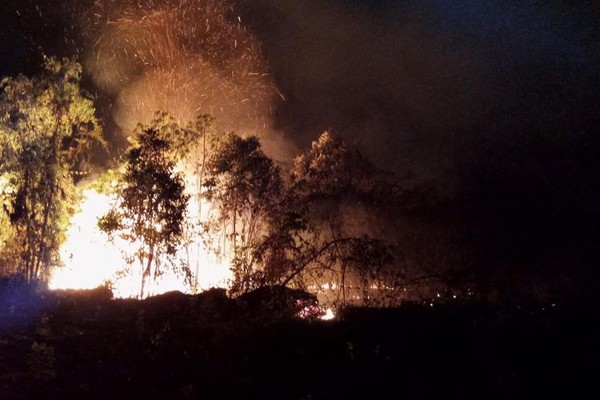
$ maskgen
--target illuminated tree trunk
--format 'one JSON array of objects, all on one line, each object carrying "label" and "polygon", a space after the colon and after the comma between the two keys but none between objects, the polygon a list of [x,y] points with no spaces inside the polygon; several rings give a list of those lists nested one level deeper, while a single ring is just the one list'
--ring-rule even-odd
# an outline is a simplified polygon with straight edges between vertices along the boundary
[{"label": "illuminated tree trunk", "polygon": [[53,240],[56,235],[49,235],[49,224],[51,223],[50,214],[58,199],[56,195],[56,188],[58,184],[56,173],[58,168],[60,168],[57,164],[57,153],[59,144],[55,133],[52,139],[52,149],[47,164],[48,167],[43,174],[44,178],[41,183],[46,187],[40,191],[45,199],[43,206],[43,216],[41,224],[41,232],[40,237],[35,240],[38,244],[37,249],[37,255],[34,266],[33,276],[38,277],[42,268],[42,264],[49,264],[51,256],[48,251],[54,247],[52,243],[46,243]]},{"label": "illuminated tree trunk", "polygon": [[[196,183],[197,191],[198,213],[198,223],[201,223],[202,219],[202,184],[204,180],[205,165],[207,156],[206,139],[207,133],[203,131],[202,138],[202,161],[198,162],[198,158],[196,159],[197,165],[197,176]],[[195,280],[194,285],[197,292],[198,290],[199,283],[200,263],[200,253],[202,248],[202,244],[199,241],[196,247],[197,254],[196,256],[195,275]]]},{"label": "illuminated tree trunk", "polygon": [[143,299],[144,297],[144,292],[146,280],[151,276],[151,271],[154,260],[154,246],[151,245],[149,248],[148,257],[146,261],[146,265],[143,269],[141,281],[141,285],[140,298]]}]

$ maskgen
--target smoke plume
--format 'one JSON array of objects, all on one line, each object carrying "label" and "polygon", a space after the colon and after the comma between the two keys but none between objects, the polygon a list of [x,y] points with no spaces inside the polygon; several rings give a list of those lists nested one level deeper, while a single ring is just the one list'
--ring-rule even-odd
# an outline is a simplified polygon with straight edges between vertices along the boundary
[{"label": "smoke plume", "polygon": [[277,141],[277,134],[273,133],[271,119],[274,106],[281,98],[270,76],[270,70],[262,56],[259,42],[246,28],[229,3],[221,0],[167,0],[127,1],[106,0],[97,2],[80,17],[88,45],[84,63],[97,86],[114,99],[113,108],[114,122],[127,134],[139,123],[148,123],[156,111],[167,111],[183,122],[192,121],[200,114],[210,114],[216,117],[219,130],[236,132],[242,134],[257,134],[263,138],[267,148],[274,156],[282,156],[283,147]]}]

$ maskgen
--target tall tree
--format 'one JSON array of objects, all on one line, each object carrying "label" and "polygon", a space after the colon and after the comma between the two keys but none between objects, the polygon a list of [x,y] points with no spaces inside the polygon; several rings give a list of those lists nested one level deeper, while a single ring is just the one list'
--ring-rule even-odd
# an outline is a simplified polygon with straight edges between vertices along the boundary
[{"label": "tall tree", "polygon": [[175,147],[172,139],[178,128],[170,123],[165,123],[165,116],[161,115],[148,127],[139,127],[133,137],[125,158],[125,171],[116,192],[118,197],[117,203],[99,222],[100,229],[110,234],[117,233],[124,239],[134,244],[137,248],[135,255],[138,261],[139,273],[141,277],[140,288],[140,297],[144,297],[146,284],[149,279],[156,279],[161,273],[163,256],[167,256],[171,267],[176,268],[182,267],[182,271],[189,281],[190,275],[188,266],[179,266],[170,258],[176,254],[178,246],[184,238],[184,227],[189,196],[185,192],[185,185],[182,174],[175,172],[176,162],[181,149]]},{"label": "tall tree", "polygon": [[380,170],[357,149],[325,131],[312,145],[310,149],[296,158],[291,172],[289,191],[296,204],[295,208],[304,207],[305,214],[312,236],[303,258],[285,279],[284,283],[294,280],[313,282],[317,280],[320,288],[325,281],[338,288],[339,300],[345,303],[348,298],[347,287],[360,287],[363,303],[370,299],[369,289],[374,282],[381,281],[386,267],[393,265],[396,257],[396,245],[388,238],[383,238],[376,234],[370,225],[377,219],[377,208],[387,208],[396,202],[403,192],[391,173]]},{"label": "tall tree", "polygon": [[269,231],[271,218],[277,211],[283,191],[283,185],[279,170],[270,158],[263,153],[258,138],[254,136],[243,138],[233,134],[227,134],[216,143],[207,162],[207,174],[203,182],[207,199],[215,203],[218,209],[217,217],[207,223],[207,229],[214,235],[217,231],[223,240],[222,251],[228,251],[232,260],[234,275],[233,291],[245,292],[259,284],[256,280],[257,265],[256,250]]},{"label": "tall tree", "polygon": [[80,85],[82,66],[72,59],[59,59],[44,57],[43,72],[38,76],[31,78],[24,76],[2,78],[0,98],[0,180],[2,187],[3,216],[0,221],[4,223],[3,230],[10,230],[10,234],[5,233],[3,252],[12,254],[11,269],[24,275],[28,280],[48,277],[51,266],[59,262],[58,251],[74,208],[75,182],[84,171],[92,149],[95,144],[105,145],[92,102],[81,90]]},{"label": "tall tree", "polygon": [[344,274],[347,267],[362,271],[363,282],[372,279],[372,275],[393,261],[393,247],[376,238],[367,236],[364,231],[358,232],[344,229],[338,207],[344,196],[372,197],[378,182],[372,182],[376,169],[360,154],[339,141],[335,141],[327,134],[321,137],[310,152],[298,158],[291,178],[286,186],[279,169],[262,151],[257,137],[242,138],[229,133],[213,150],[208,161],[208,174],[204,182],[207,198],[217,206],[217,217],[207,225],[209,233],[223,235],[218,247],[228,249],[232,252],[234,279],[233,292],[242,293],[264,285],[293,285],[307,288],[306,280],[311,279],[310,285],[321,284],[327,272]]}]

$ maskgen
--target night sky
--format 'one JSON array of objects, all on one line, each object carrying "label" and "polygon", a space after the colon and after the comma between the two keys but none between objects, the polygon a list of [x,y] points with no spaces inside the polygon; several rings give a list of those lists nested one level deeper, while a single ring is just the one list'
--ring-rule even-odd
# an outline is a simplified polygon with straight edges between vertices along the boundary
[{"label": "night sky", "polygon": [[[501,274],[507,265],[538,272],[541,276],[568,276],[564,279],[579,290],[596,290],[600,209],[598,156],[600,111],[600,7],[595,1],[397,0],[368,1],[355,0],[247,0],[238,2],[237,14],[260,43],[273,80],[284,99],[274,103],[272,128],[292,147],[303,149],[325,129],[361,146],[376,163],[401,175],[410,174],[414,182],[435,186],[445,215],[463,226],[476,263],[496,266]],[[87,1],[63,0],[3,0],[0,6],[0,74],[34,73],[41,54],[85,56],[89,50],[89,30],[72,10],[86,8]],[[85,85],[99,98],[98,107],[110,138],[120,137],[111,118],[112,95],[96,87],[88,75]]]}]

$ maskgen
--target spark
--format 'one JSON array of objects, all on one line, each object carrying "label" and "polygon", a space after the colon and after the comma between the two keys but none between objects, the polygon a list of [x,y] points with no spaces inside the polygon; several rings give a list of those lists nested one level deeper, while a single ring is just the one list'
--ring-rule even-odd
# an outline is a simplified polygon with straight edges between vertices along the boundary
[{"label": "spark", "polygon": [[[240,18],[230,18],[231,5],[225,0],[199,0],[184,2],[164,1],[115,1],[105,0],[96,2],[93,8],[84,13],[82,25],[92,27],[88,33],[93,49],[85,64],[92,73],[97,84],[106,90],[117,94],[117,107],[115,121],[127,133],[140,122],[147,123],[156,111],[166,111],[183,121],[195,119],[197,113],[214,113],[223,131],[250,132],[259,134],[263,126],[269,127],[275,101],[280,95],[269,74],[269,68],[262,56],[259,41],[244,28]],[[143,105],[133,99],[145,99]],[[95,24],[91,21],[104,21]]]},{"label": "spark", "polygon": [[[72,10],[80,16],[80,26],[90,49],[84,61],[84,68],[90,72],[96,84],[116,99],[113,118],[125,136],[140,123],[148,124],[157,111],[167,111],[179,121],[193,121],[198,114],[214,114],[222,131],[249,132],[260,135],[270,129],[275,101],[284,97],[276,87],[261,52],[260,43],[243,25],[240,17],[231,17],[233,8],[228,0],[96,0],[91,8]],[[97,227],[97,221],[108,209],[112,198],[87,190],[80,212],[74,217],[60,254],[65,267],[56,271],[50,285],[55,288],[92,288],[110,280],[116,297],[133,297],[139,292],[138,279],[127,269],[126,254],[132,252],[131,244],[116,239],[111,243]],[[225,254],[209,254],[200,238],[196,237],[178,256],[180,261],[188,262],[194,273],[194,284],[185,286],[181,277],[164,275],[152,290],[157,294],[169,290],[194,291],[216,287],[226,287],[231,274]],[[197,204],[197,196],[192,195],[188,214],[197,220],[205,218],[196,211],[210,212],[211,204]],[[186,181],[193,182],[196,177],[186,172]]]}]

